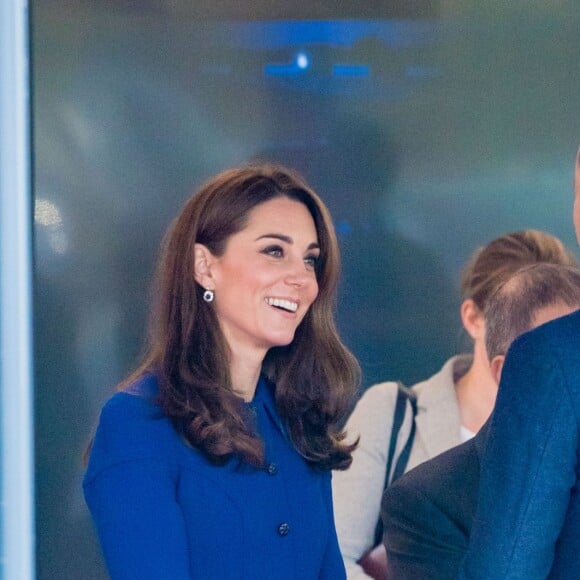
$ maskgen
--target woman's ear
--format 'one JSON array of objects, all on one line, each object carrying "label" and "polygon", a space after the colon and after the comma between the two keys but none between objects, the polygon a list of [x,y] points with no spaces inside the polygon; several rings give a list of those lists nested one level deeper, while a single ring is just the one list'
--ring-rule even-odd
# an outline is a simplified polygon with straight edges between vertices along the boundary
[{"label": "woman's ear", "polygon": [[485,337],[485,322],[483,314],[481,311],[472,299],[466,299],[461,306],[461,317],[463,325],[473,340]]},{"label": "woman's ear", "polygon": [[204,244],[196,243],[194,247],[194,277],[197,283],[201,285],[203,288],[213,290],[214,288],[214,284],[212,279],[211,268],[213,261],[213,256],[209,250]]}]

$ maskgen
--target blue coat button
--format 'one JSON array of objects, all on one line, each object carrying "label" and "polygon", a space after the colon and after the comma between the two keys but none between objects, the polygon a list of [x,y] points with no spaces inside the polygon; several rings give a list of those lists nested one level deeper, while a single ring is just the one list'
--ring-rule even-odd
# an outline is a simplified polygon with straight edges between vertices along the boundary
[{"label": "blue coat button", "polygon": [[289,533],[290,529],[290,527],[288,523],[284,522],[278,526],[278,534],[281,536],[285,536]]},{"label": "blue coat button", "polygon": [[278,472],[278,466],[277,464],[272,462],[267,466],[267,471],[269,475],[276,475]]}]

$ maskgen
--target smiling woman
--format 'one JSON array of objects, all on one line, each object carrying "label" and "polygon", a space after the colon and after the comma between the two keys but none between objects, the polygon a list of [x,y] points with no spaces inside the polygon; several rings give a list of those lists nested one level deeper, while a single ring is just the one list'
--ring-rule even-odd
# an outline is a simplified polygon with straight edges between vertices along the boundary
[{"label": "smiling woman", "polygon": [[314,220],[306,206],[287,197],[278,197],[265,202],[251,211],[245,229],[231,236],[222,255],[216,257],[204,244],[197,244],[195,250],[195,278],[201,286],[215,293],[214,307],[221,330],[229,347],[231,379],[237,393],[247,400],[252,400],[265,354],[272,347],[289,345],[292,341],[296,330],[318,294],[315,266],[320,252]]},{"label": "smiling woman", "polygon": [[339,268],[338,246],[329,213],[321,200],[297,174],[280,166],[262,164],[228,170],[207,182],[185,205],[167,233],[159,265],[147,352],[140,365],[103,409],[83,486],[112,578],[219,578],[338,579],[346,577],[334,529],[329,469],[349,467],[354,445],[345,444],[339,427],[358,385],[359,369],[354,358],[339,340],[332,315]]}]

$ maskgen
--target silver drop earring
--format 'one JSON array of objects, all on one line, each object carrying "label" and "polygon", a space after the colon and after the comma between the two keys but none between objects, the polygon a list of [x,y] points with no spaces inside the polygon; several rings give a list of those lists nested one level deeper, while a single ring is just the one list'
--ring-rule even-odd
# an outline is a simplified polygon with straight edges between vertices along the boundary
[{"label": "silver drop earring", "polygon": [[203,294],[203,299],[208,303],[212,302],[214,299],[214,293],[212,290],[206,289]]}]

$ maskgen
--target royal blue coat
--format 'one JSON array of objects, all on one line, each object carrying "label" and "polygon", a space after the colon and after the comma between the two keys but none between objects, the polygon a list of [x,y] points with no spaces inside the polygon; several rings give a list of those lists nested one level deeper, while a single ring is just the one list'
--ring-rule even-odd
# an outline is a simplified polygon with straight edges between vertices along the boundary
[{"label": "royal blue coat", "polygon": [[155,377],[148,375],[125,391],[112,396],[102,411],[84,482],[85,497],[93,518],[112,580],[184,580],[275,579],[279,580],[344,579],[345,573],[334,526],[329,472],[315,470],[305,462],[288,439],[275,407],[273,387],[261,378],[252,403],[258,430],[265,443],[266,467],[258,470],[234,458],[224,466],[213,466],[201,453],[185,444],[155,401],[158,388]]}]

